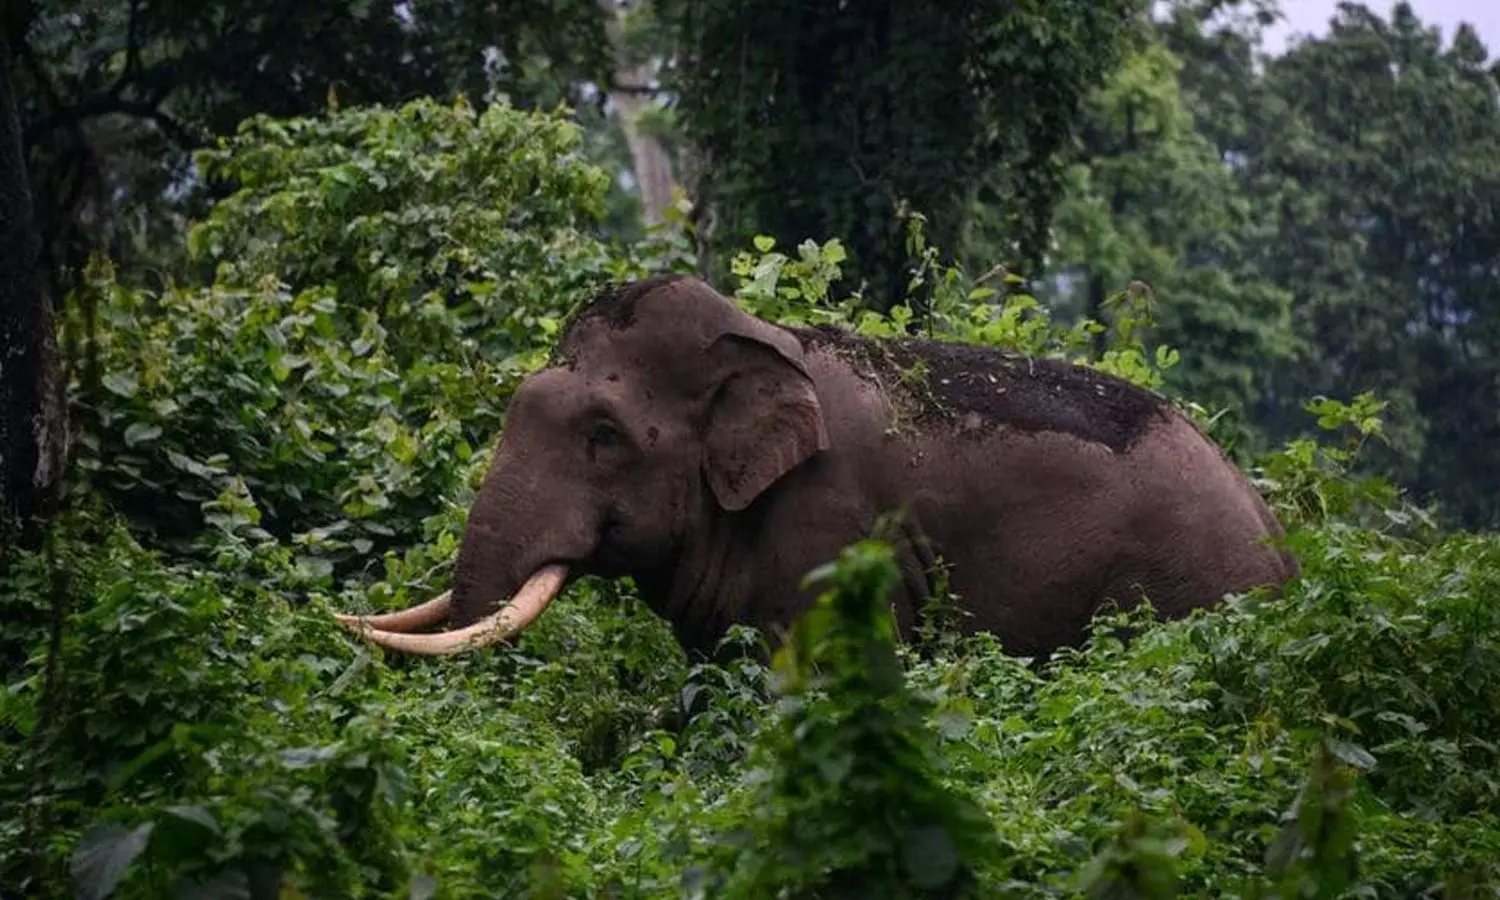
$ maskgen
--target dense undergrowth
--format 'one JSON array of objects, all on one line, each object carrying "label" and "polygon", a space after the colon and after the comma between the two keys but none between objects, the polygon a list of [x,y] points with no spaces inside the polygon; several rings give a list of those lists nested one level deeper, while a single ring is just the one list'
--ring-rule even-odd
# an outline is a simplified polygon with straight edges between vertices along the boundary
[{"label": "dense undergrowth", "polygon": [[[467,897],[1276,896],[1467,897],[1500,896],[1500,539],[1437,532],[1381,480],[1353,474],[1360,443],[1380,436],[1379,405],[1367,397],[1310,404],[1325,433],[1255,461],[1255,477],[1286,523],[1304,572],[1282,600],[1246,596],[1184,622],[1153,624],[1142,613],[1102,618],[1090,644],[1037,672],[984,636],[962,638],[933,624],[920,651],[895,645],[881,599],[892,565],[878,534],[817,572],[825,597],[769,666],[753,654],[716,665],[689,662],[626,584],[585,582],[560,599],[516,647],[439,661],[379,656],[334,624],[331,609],[399,608],[442,589],[507,396],[592,284],[660,267],[676,246],[608,247],[593,236],[605,184],[576,154],[578,134],[557,117],[420,104],[298,122],[255,121],[206,165],[241,186],[188,239],[205,281],[151,292],[121,286],[101,264],[91,282],[100,387],[78,376],[74,406],[81,437],[74,501],[39,553],[18,557],[1,585],[0,894],[41,897]],[[976,279],[926,254],[910,291],[935,335],[1090,360],[1097,324],[1058,325],[1006,275]],[[783,255],[764,243],[735,263],[740,301],[770,319],[843,321],[875,335],[906,328],[908,308],[880,318],[827,290],[842,256],[836,240]],[[1176,355],[1149,347],[1150,295],[1131,289],[1114,298],[1102,366],[1153,386]]]}]

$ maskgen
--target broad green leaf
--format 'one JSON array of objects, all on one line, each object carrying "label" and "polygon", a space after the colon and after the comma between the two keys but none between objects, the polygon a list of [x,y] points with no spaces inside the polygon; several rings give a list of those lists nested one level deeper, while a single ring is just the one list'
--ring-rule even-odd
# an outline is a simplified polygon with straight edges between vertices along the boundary
[{"label": "broad green leaf", "polygon": [[147,821],[130,829],[116,823],[102,823],[94,826],[84,833],[73,854],[70,866],[72,878],[80,900],[102,900],[112,894],[136,858],[145,850],[155,825]]},{"label": "broad green leaf", "polygon": [[226,868],[217,872],[206,880],[185,879],[176,886],[173,896],[175,900],[251,900],[252,893],[249,879],[244,871],[237,868]]},{"label": "broad green leaf", "polygon": [[124,439],[127,446],[134,447],[139,444],[153,441],[162,435],[162,427],[153,423],[144,423],[138,422],[132,424],[125,430]]},{"label": "broad green leaf", "polygon": [[117,370],[109,372],[100,379],[103,386],[112,393],[123,398],[132,398],[138,390],[138,382],[136,374],[132,371]]}]

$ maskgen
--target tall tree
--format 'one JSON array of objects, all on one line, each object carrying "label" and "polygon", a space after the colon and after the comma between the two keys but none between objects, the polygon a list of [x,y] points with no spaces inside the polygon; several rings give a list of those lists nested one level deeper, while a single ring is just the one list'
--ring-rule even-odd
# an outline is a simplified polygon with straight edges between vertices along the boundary
[{"label": "tall tree", "polygon": [[1194,116],[1194,130],[1217,148],[1222,159],[1235,166],[1236,173],[1242,177],[1247,173],[1240,164],[1251,148],[1251,136],[1266,99],[1261,79],[1265,31],[1280,15],[1278,0],[1169,0],[1159,11],[1154,31],[1179,62],[1178,81],[1184,107]]},{"label": "tall tree", "polygon": [[31,192],[22,148],[11,47],[17,21],[0,19],[0,558],[17,543],[31,543],[37,535],[37,521],[50,512],[58,496],[66,445],[66,427],[51,305],[37,267],[40,242],[33,219]]},{"label": "tall tree", "polygon": [[1316,353],[1276,372],[1266,410],[1284,433],[1306,418],[1296,410],[1303,396],[1373,389],[1393,402],[1393,443],[1383,462],[1408,486],[1442,502],[1457,523],[1500,525],[1500,497],[1494,490],[1494,473],[1500,471],[1500,149],[1500,74],[1471,28],[1461,27],[1445,49],[1436,30],[1422,25],[1408,3],[1398,3],[1387,20],[1361,5],[1343,4],[1327,37],[1302,43],[1266,67],[1267,111],[1254,130],[1249,163],[1260,185],[1276,185],[1272,202],[1280,221],[1261,270],[1295,294],[1296,328],[1316,345]]},{"label": "tall tree", "polygon": [[1234,409],[1242,438],[1250,435],[1244,415],[1254,410],[1270,368],[1293,352],[1289,293],[1266,279],[1257,269],[1255,247],[1266,237],[1267,216],[1247,199],[1234,172],[1188,110],[1178,81],[1182,63],[1156,36],[1146,38],[1108,82],[1092,94],[1080,127],[1079,160],[1068,172],[1068,189],[1055,214],[1055,248],[1049,260],[1051,293],[1058,308],[1105,321],[1104,299],[1133,280],[1145,281],[1153,290],[1159,340],[1181,350],[1181,364],[1168,373],[1172,386],[1197,402]]},{"label": "tall tree", "polygon": [[310,4],[296,0],[201,0],[145,3],[135,0],[33,0],[16,31],[23,83],[21,115],[24,148],[36,164],[32,176],[47,271],[77,270],[88,252],[102,248],[123,265],[158,266],[184,226],[184,215],[197,215],[212,196],[197,179],[190,155],[256,113],[287,116],[315,113],[332,99],[345,105],[395,103],[423,96],[446,98],[462,91],[478,106],[501,94],[518,107],[582,101],[585,83],[608,85],[614,63],[597,3],[587,0],[444,0],[415,4],[399,0],[347,0]]},{"label": "tall tree", "polygon": [[614,68],[609,97],[630,151],[633,171],[641,202],[643,224],[649,227],[663,222],[672,199],[674,182],[672,161],[665,146],[643,120],[655,109],[652,58],[633,44],[629,27],[635,18],[649,16],[645,2],[627,3],[616,0],[598,0],[605,19],[605,28],[613,52]]},{"label": "tall tree", "polygon": [[904,200],[929,217],[933,237],[952,249],[976,192],[984,181],[1006,227],[1008,260],[1040,260],[1060,182],[1059,152],[1067,145],[1082,99],[1118,61],[1119,37],[1145,4],[1139,0],[1055,0],[1033,4],[915,0],[852,0],[840,3],[805,3],[800,0],[658,0],[660,16],[680,29],[681,52],[676,71],[684,130],[704,159],[696,202],[711,208],[714,227],[709,249],[742,248],[755,233],[768,233],[785,243],[835,236],[843,237],[874,305],[888,306],[905,292],[905,237],[895,212]]}]

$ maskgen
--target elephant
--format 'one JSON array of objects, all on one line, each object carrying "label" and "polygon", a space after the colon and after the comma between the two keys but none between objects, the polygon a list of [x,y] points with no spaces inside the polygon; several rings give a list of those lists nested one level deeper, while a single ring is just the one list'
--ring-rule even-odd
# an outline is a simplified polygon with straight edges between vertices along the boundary
[{"label": "elephant", "polygon": [[[512,638],[537,619],[568,582],[581,575],[633,578],[644,603],[667,623],[689,656],[710,657],[733,624],[754,625],[775,646],[815,598],[803,577],[896,512],[892,544],[901,577],[889,597],[900,640],[914,637],[924,605],[944,589],[958,600],[964,633],[990,632],[1008,655],[1041,658],[1085,639],[1093,616],[1109,604],[1126,609],[1148,596],[1158,617],[1173,618],[1262,586],[1276,593],[1299,569],[1266,502],[1211,437],[1163,396],[1087,366],[961,343],[913,336],[874,340],[833,325],[786,327],[759,319],[697,277],[671,273],[610,285],[569,318],[547,364],[521,381],[466,523],[450,591],[405,611],[338,619],[388,650],[427,655],[457,653]],[[422,632],[446,619],[448,631]]]}]

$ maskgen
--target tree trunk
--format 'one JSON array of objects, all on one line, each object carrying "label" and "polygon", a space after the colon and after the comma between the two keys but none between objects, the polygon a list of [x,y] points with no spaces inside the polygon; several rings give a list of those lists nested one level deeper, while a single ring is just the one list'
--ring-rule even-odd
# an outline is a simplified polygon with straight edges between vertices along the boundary
[{"label": "tree trunk", "polygon": [[711,162],[697,144],[686,140],[680,151],[681,176],[680,183],[690,205],[687,215],[688,226],[693,239],[698,271],[702,277],[712,280],[714,272],[714,260],[713,241],[716,219],[713,200],[707,189],[710,181],[703,177]]},{"label": "tree trunk", "polygon": [[34,222],[31,192],[23,153],[15,90],[14,59],[8,36],[0,29],[0,559],[14,545],[36,543],[40,525],[56,507],[68,439],[52,307],[38,272],[39,243]]},{"label": "tree trunk", "polygon": [[672,200],[673,174],[670,158],[659,140],[640,131],[636,118],[649,106],[650,71],[647,62],[633,62],[626,46],[621,12],[614,0],[598,0],[606,18],[606,32],[611,44],[615,61],[610,98],[625,134],[632,155],[633,167],[641,197],[643,220],[648,227],[661,223]]}]

